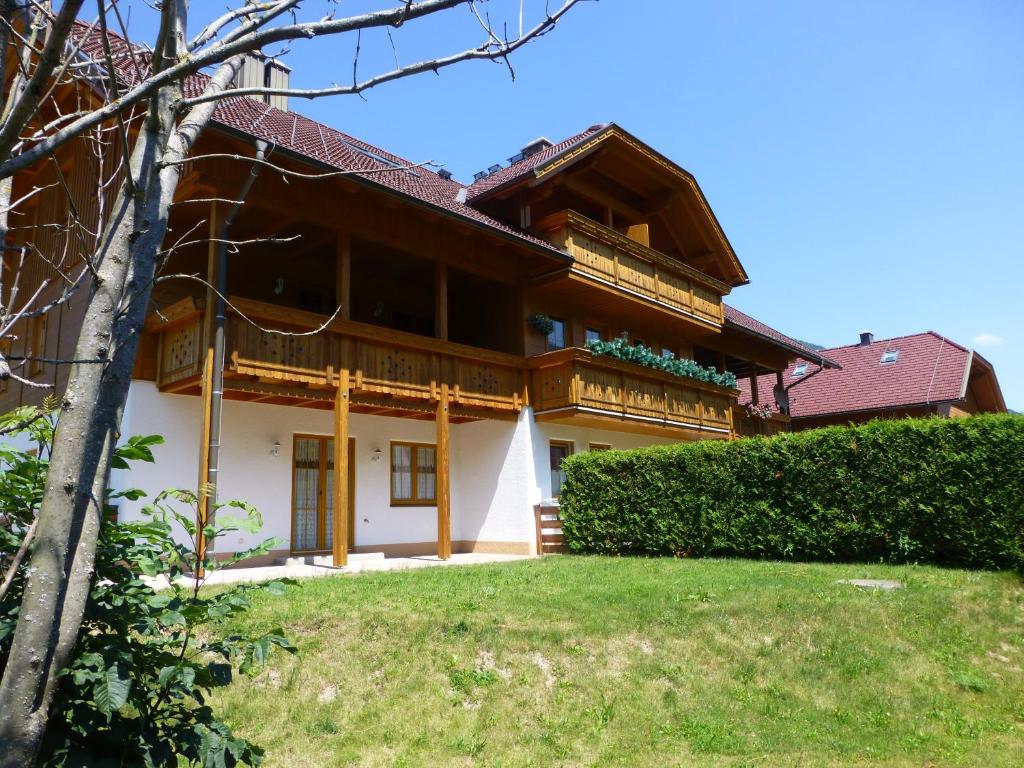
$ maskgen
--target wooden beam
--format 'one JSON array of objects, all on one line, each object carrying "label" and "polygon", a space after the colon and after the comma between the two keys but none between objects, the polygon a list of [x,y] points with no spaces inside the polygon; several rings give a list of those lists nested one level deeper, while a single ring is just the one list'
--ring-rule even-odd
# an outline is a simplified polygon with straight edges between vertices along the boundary
[{"label": "wooden beam", "polygon": [[436,422],[436,489],[437,515],[437,554],[439,559],[446,560],[451,558],[450,484],[449,415],[449,395],[447,383],[441,383],[440,388],[440,398],[437,405]]},{"label": "wooden beam", "polygon": [[439,261],[435,263],[435,337],[442,340],[448,340],[448,272],[446,263]]},{"label": "wooden beam", "polygon": [[339,232],[337,236],[336,281],[336,301],[341,307],[341,319],[347,320],[351,319],[351,239],[349,232]]},{"label": "wooden beam", "polygon": [[349,483],[349,402],[350,394],[348,369],[342,369],[338,375],[338,382],[334,410],[334,477],[333,522],[332,543],[333,565],[337,567],[347,566],[348,543],[349,539],[348,525]]},{"label": "wooden beam", "polygon": [[[199,577],[206,575],[202,566],[207,550],[207,541],[203,531],[209,516],[209,496],[205,488],[209,480],[210,458],[210,441],[212,426],[212,409],[214,352],[213,348],[214,294],[212,288],[208,287],[206,293],[206,309],[201,336],[204,351],[201,387],[202,427],[197,489],[198,495],[196,528],[197,568]],[[206,279],[209,287],[216,284],[217,247],[219,224],[217,214],[217,204],[214,200],[210,205],[208,258]]]},{"label": "wooden beam", "polygon": [[750,382],[752,403],[756,405],[760,403],[758,384],[757,364],[749,360],[748,364],[750,367]]}]

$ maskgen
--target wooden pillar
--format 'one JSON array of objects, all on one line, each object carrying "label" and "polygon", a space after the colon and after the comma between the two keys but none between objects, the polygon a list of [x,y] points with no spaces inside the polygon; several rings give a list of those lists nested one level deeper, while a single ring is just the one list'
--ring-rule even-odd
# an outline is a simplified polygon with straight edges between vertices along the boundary
[{"label": "wooden pillar", "polygon": [[451,557],[450,483],[449,411],[448,384],[443,382],[440,386],[440,398],[437,405],[436,422],[436,491],[437,513],[437,554],[439,559],[446,560]]},{"label": "wooden pillar", "polygon": [[751,371],[750,376],[751,397],[752,403],[756,405],[760,403],[758,385],[757,364],[751,360],[749,363]]},{"label": "wooden pillar", "polygon": [[[196,545],[200,577],[205,575],[201,564],[206,557],[207,541],[203,532],[209,512],[209,496],[207,492],[210,465],[209,456],[212,421],[212,380],[214,359],[213,338],[215,296],[212,288],[207,286],[201,332],[201,342],[203,349],[201,392],[202,424],[200,438],[197,490],[198,495],[196,529]],[[217,283],[217,262],[218,214],[216,201],[211,201],[208,225],[209,230],[208,263],[205,278],[210,287]]]},{"label": "wooden pillar", "polygon": [[351,320],[351,239],[348,232],[339,232],[337,236],[336,271],[336,301],[341,307],[340,319]]},{"label": "wooden pillar", "polygon": [[342,368],[337,375],[337,386],[334,410],[334,457],[333,480],[333,521],[332,544],[333,566],[342,567],[347,566],[347,560],[349,537],[348,525],[349,489],[349,463],[351,459],[349,455],[349,372],[347,368]]},{"label": "wooden pillar", "polygon": [[444,262],[438,261],[435,267],[435,337],[441,340],[448,340],[448,275],[447,266]]},{"label": "wooden pillar", "polygon": [[[784,375],[782,371],[776,371],[776,392],[785,394]],[[788,415],[789,409],[784,403],[785,398],[783,397],[783,402],[776,402],[780,410],[784,415]]]}]

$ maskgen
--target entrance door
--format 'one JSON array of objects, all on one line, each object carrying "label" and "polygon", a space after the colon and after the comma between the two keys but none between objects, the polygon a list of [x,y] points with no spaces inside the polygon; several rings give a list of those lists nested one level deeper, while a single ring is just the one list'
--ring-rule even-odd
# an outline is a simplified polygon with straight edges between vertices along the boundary
[{"label": "entrance door", "polygon": [[[326,553],[331,551],[333,546],[334,498],[333,486],[334,478],[334,441],[331,437],[307,435],[295,435],[293,445],[293,477],[291,550],[295,553]],[[349,438],[349,476],[348,543],[350,550],[354,543],[354,489],[355,485],[354,438]]]}]

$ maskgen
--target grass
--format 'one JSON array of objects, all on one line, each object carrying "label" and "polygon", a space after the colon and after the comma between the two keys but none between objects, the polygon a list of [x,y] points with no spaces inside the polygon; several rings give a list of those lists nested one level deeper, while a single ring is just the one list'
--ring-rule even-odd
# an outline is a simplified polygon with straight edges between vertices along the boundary
[{"label": "grass", "polygon": [[[269,766],[916,766],[1021,766],[1024,762],[1024,588],[1016,574],[862,565],[824,565],[718,560],[643,560],[559,556],[502,565],[421,570],[306,581],[283,597],[261,596],[244,622],[247,629],[281,626],[300,650],[296,657],[279,654],[258,678],[240,680],[214,696],[213,704],[240,733],[267,748]],[[886,578],[904,581],[908,588],[887,594],[835,583],[842,578]]]}]

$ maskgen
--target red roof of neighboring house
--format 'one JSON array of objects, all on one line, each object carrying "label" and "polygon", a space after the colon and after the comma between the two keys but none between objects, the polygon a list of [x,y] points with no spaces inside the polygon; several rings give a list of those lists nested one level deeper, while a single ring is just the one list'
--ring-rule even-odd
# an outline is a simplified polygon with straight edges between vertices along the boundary
[{"label": "red roof of neighboring house", "polygon": [[[784,374],[784,385],[788,388],[791,415],[794,419],[860,411],[888,410],[917,405],[954,401],[962,398],[974,355],[970,350],[934,332],[929,332],[876,341],[868,345],[854,345],[822,350],[821,354],[826,355],[841,365],[841,369],[818,369],[811,363],[803,376],[793,376],[800,361],[790,366]],[[759,376],[758,387],[762,402],[768,402],[776,382],[773,374]],[[750,381],[746,379],[739,382],[741,403],[750,402]],[[885,352],[897,352],[894,362],[881,363]]]}]

